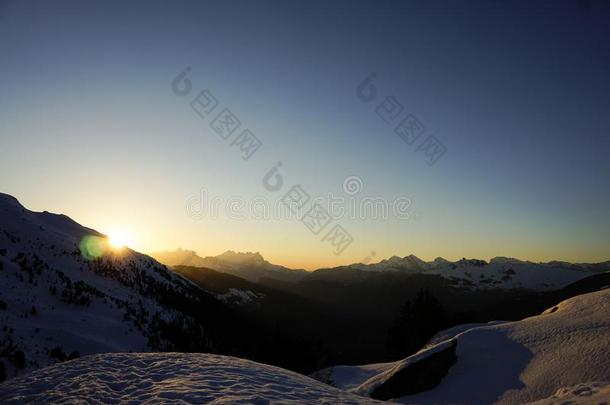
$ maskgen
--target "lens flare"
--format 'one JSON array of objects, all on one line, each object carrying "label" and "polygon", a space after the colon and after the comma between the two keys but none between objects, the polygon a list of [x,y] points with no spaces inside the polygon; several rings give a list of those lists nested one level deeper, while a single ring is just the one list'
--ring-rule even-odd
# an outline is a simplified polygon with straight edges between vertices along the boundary
[{"label": "lens flare", "polygon": [[106,250],[107,242],[105,239],[100,237],[91,235],[87,235],[80,241],[79,248],[82,255],[84,257],[88,260],[94,260],[99,258],[103,256]]}]

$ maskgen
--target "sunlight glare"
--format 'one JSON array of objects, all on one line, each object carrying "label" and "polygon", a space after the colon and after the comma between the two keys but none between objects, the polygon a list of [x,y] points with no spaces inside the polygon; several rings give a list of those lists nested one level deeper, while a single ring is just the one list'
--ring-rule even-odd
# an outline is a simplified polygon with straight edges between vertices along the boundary
[{"label": "sunlight glare", "polygon": [[126,246],[133,245],[133,237],[128,231],[124,230],[115,230],[108,233],[109,242],[110,246],[115,249],[119,250]]}]

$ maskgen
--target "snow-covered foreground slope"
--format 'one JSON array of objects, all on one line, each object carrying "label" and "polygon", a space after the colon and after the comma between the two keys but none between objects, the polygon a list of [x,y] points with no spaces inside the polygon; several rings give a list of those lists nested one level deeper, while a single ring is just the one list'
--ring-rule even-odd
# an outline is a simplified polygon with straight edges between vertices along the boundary
[{"label": "snow-covered foreground slope", "polygon": [[205,354],[149,353],[145,354],[107,354],[91,356],[48,367],[17,378],[0,386],[0,403],[7,404],[36,403],[84,403],[91,404],[126,403],[267,404],[372,404],[378,402],[342,391],[302,375],[279,368],[233,357]]},{"label": "snow-covered foreground slope", "polygon": [[[465,330],[458,328],[441,332],[434,342],[416,354],[398,362],[363,366],[338,366],[316,372],[314,377],[354,393],[377,397],[391,385],[397,402],[417,404],[519,404],[542,400],[544,404],[555,403],[553,398],[576,396],[583,393],[583,387],[598,387],[590,391],[591,395],[604,396],[609,392],[603,383],[592,383],[610,380],[610,289],[571,298],[537,316],[514,322],[477,326]],[[425,369],[428,375],[440,376],[434,388],[411,395],[402,395],[398,393],[415,384],[414,379],[404,380],[410,369],[426,358],[428,362]],[[445,360],[430,360],[434,354],[443,351],[449,353]],[[451,360],[450,345],[454,345],[455,359]]]},{"label": "snow-covered foreground slope", "polygon": [[209,340],[208,331],[194,313],[195,309],[210,309],[215,314],[222,305],[207,293],[148,257],[127,249],[113,250],[104,236],[93,230],[81,226],[66,216],[28,211],[11,196],[0,194],[0,380],[13,377],[21,371],[41,367],[71,357],[102,352],[165,350],[183,350],[175,345],[182,339],[190,342],[199,350],[211,349],[214,343]]}]

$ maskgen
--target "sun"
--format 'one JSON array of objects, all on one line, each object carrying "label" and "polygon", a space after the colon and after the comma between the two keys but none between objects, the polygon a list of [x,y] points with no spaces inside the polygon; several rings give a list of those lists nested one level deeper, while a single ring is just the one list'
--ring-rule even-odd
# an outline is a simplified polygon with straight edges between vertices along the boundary
[{"label": "sun", "polygon": [[129,245],[133,245],[133,238],[131,233],[125,230],[114,230],[108,233],[108,241],[111,247],[115,249],[115,250],[119,250]]}]

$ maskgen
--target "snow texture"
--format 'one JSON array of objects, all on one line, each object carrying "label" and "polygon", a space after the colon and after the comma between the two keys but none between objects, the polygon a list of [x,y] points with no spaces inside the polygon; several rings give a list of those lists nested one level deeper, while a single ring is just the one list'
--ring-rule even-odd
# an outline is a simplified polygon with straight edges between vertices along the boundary
[{"label": "snow texture", "polygon": [[234,404],[369,404],[383,403],[342,391],[302,375],[279,368],[233,357],[205,354],[148,353],[144,354],[111,354],[95,355],[51,366],[14,379],[0,386],[0,404],[86,403],[91,404],[146,403],[183,404],[187,403]]},{"label": "snow texture", "polygon": [[541,400],[529,403],[526,405],[607,405],[610,401],[610,382],[588,382],[569,387],[559,388],[555,394],[548,398]]}]

